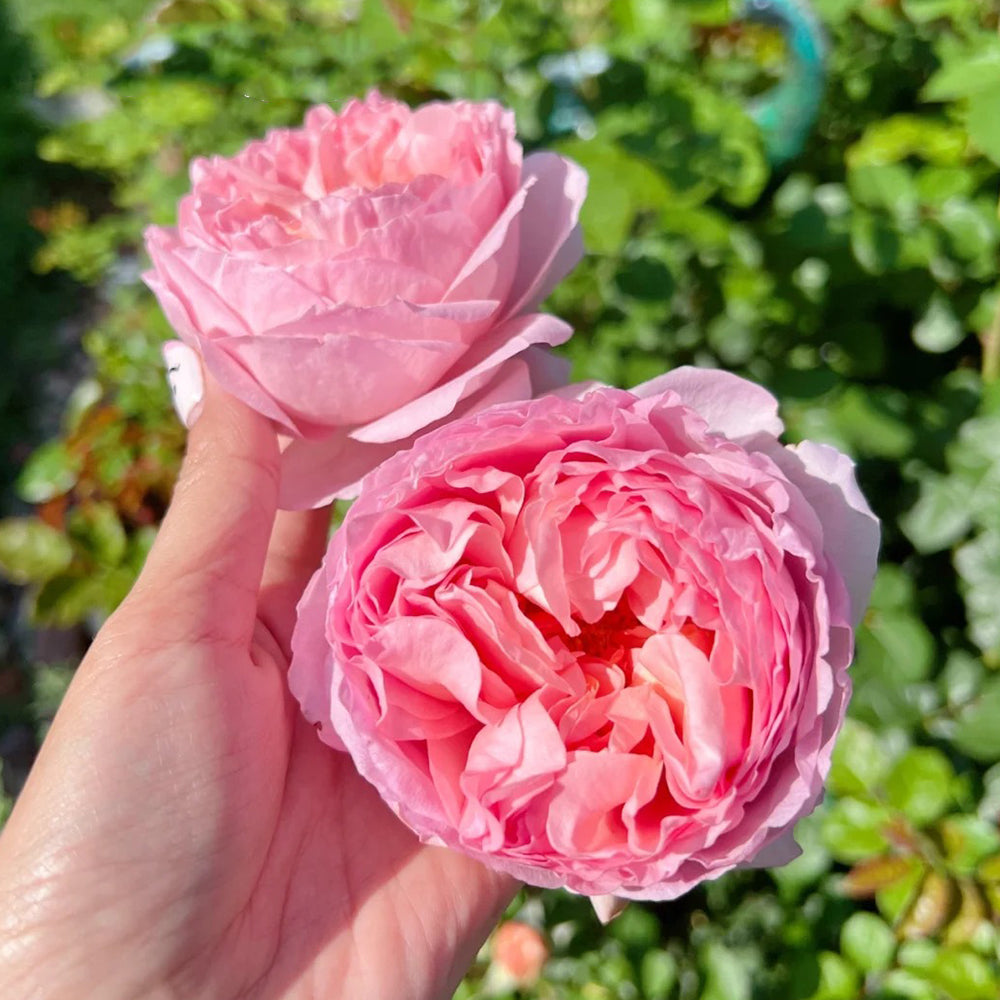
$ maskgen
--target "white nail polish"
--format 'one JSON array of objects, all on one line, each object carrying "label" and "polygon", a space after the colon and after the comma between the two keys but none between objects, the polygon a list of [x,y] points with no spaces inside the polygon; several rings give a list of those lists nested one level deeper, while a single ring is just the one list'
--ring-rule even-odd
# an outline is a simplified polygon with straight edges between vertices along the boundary
[{"label": "white nail polish", "polygon": [[162,351],[167,370],[167,376],[171,391],[175,410],[184,425],[190,428],[200,413],[200,406],[204,391],[204,385],[200,359],[196,352],[179,341],[169,341],[163,345]]}]

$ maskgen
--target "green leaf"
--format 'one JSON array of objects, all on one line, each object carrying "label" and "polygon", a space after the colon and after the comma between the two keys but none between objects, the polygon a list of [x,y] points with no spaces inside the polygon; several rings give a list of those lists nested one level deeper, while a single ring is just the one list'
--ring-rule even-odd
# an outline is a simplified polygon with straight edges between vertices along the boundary
[{"label": "green leaf", "polygon": [[78,458],[72,454],[63,442],[56,441],[40,446],[32,455],[20,473],[17,484],[17,492],[25,502],[36,504],[44,503],[68,492],[75,485],[81,464]]},{"label": "green leaf", "polygon": [[885,991],[884,1000],[937,1000],[938,995],[933,986],[920,976],[904,969],[893,969],[888,972],[882,980]]},{"label": "green leaf", "polygon": [[660,261],[646,257],[624,262],[615,274],[615,283],[622,293],[636,300],[660,302],[671,297],[675,287],[675,280],[669,269]]},{"label": "green leaf", "polygon": [[925,311],[914,327],[912,333],[914,343],[923,350],[930,353],[944,353],[953,349],[965,339],[966,332],[962,324],[955,315],[952,305],[946,297],[936,293],[931,299]]},{"label": "green leaf", "polygon": [[846,157],[849,166],[852,170],[865,165],[879,165],[899,163],[912,156],[918,156],[930,163],[945,166],[960,163],[965,152],[966,140],[963,129],[926,116],[911,114],[897,114],[876,121],[867,127],[862,138],[847,150]]},{"label": "green leaf", "polygon": [[85,378],[74,388],[67,402],[63,417],[63,423],[67,433],[74,433],[79,429],[84,417],[90,410],[103,397],[103,387],[97,378]]},{"label": "green leaf", "polygon": [[823,808],[797,822],[794,831],[794,838],[802,850],[800,855],[787,864],[769,871],[779,888],[782,899],[789,900],[797,899],[803,892],[811,887],[830,869],[832,862],[829,852],[824,845],[822,836]]},{"label": "green leaf", "polygon": [[967,126],[971,141],[996,164],[1000,164],[1000,89],[976,92],[970,99]]},{"label": "green leaf", "polygon": [[846,719],[835,747],[828,783],[830,790],[838,796],[852,796],[867,797],[873,795],[888,770],[889,764],[886,754],[872,730],[863,724],[852,719]]},{"label": "green leaf", "polygon": [[157,24],[165,25],[199,23],[214,23],[225,20],[223,13],[212,0],[168,0],[156,8],[154,19]]},{"label": "green leaf", "polygon": [[890,814],[885,807],[852,798],[845,798],[834,803],[824,816],[822,828],[822,837],[824,843],[836,860],[849,864],[881,853],[889,846],[884,832],[890,821]]},{"label": "green leaf", "polygon": [[128,541],[128,550],[124,560],[135,577],[140,572],[156,538],[158,532],[154,526],[145,526],[133,532]]},{"label": "green leaf", "polygon": [[661,949],[649,949],[643,956],[640,967],[639,982],[643,996],[649,1000],[668,1000],[678,980],[678,969],[677,962],[671,954]]},{"label": "green leaf", "polygon": [[995,251],[998,235],[995,206],[991,201],[986,205],[958,197],[952,197],[942,205],[938,213],[937,221],[947,234],[952,249],[957,256],[965,260],[974,261]]},{"label": "green leaf", "polygon": [[1000,415],[993,413],[983,413],[983,415],[965,421],[960,427],[957,440],[948,449],[948,464],[971,485],[976,485],[996,469],[997,464],[1000,460]]},{"label": "green leaf", "polygon": [[896,940],[892,929],[880,918],[874,914],[866,912],[857,912],[848,918],[841,930],[841,951],[861,972],[866,973],[886,971],[892,963],[896,948]]},{"label": "green leaf", "polygon": [[901,811],[918,827],[926,826],[944,814],[953,800],[952,785],[955,776],[951,765],[946,756],[938,750],[931,748],[912,748],[897,761],[886,778],[887,801]]},{"label": "green leaf", "polygon": [[993,677],[983,688],[979,696],[963,707],[956,716],[955,726],[950,735],[950,741],[960,750],[973,759],[987,764],[1000,760],[1000,677]]},{"label": "green leaf", "polygon": [[700,958],[705,974],[705,985],[699,1000],[751,1000],[752,990],[752,982],[750,972],[745,960],[736,952],[716,942],[711,942],[701,950]]},{"label": "green leaf", "polygon": [[1000,532],[988,531],[960,547],[955,554],[954,561],[962,582],[969,624],[969,635],[985,654],[994,655],[1000,650],[1000,548]]},{"label": "green leaf", "polygon": [[66,628],[81,623],[96,609],[103,607],[103,583],[98,575],[83,577],[57,576],[46,582],[35,596],[32,612],[33,619],[39,623],[59,628]]},{"label": "green leaf", "polygon": [[967,204],[966,200],[975,187],[974,179],[968,170],[961,167],[942,167],[930,165],[924,167],[917,172],[916,179],[917,192],[921,202],[929,206],[943,209],[951,203]]},{"label": "green leaf", "polygon": [[593,252],[611,255],[619,252],[632,229],[637,214],[644,210],[658,215],[673,201],[673,194],[669,184],[653,167],[614,144],[596,140],[568,140],[557,144],[558,151],[575,160],[588,171],[590,193],[580,214],[586,246]]},{"label": "green leaf", "polygon": [[983,860],[977,868],[977,877],[982,881],[988,883],[1000,883],[1000,854],[997,854]]},{"label": "green leaf", "polygon": [[75,665],[59,664],[36,664],[32,672],[32,687],[31,708],[33,717],[39,729],[39,736],[44,738],[44,734],[56,713],[75,671]]},{"label": "green leaf", "polygon": [[1000,992],[1000,985],[988,962],[980,956],[968,950],[953,948],[941,948],[931,966],[922,971],[925,978],[936,986],[951,1000],[995,1000]]},{"label": "green leaf", "polygon": [[930,101],[947,101],[993,90],[1000,86],[1000,38],[993,36],[979,41],[977,48],[972,52],[956,53],[956,57],[947,61],[929,80],[922,91],[922,99]]},{"label": "green leaf", "polygon": [[938,832],[950,869],[959,875],[971,875],[982,860],[1000,849],[1000,835],[995,824],[975,815],[956,814],[945,818],[938,825]]},{"label": "green leaf", "polygon": [[24,517],[0,520],[0,572],[17,584],[42,583],[56,576],[70,565],[73,554],[72,547],[65,534],[37,519]]},{"label": "green leaf", "polygon": [[915,437],[912,422],[905,413],[905,399],[894,393],[867,390],[856,384],[850,384],[831,408],[836,424],[848,438],[856,453],[897,460],[910,453],[914,447]]},{"label": "green leaf", "polygon": [[938,684],[951,708],[958,708],[970,702],[980,693],[985,673],[985,667],[981,658],[962,650],[954,650],[949,653],[943,670],[938,679]]},{"label": "green leaf", "polygon": [[952,14],[959,15],[967,11],[967,0],[902,0],[902,8],[906,15],[914,22],[919,24],[933,21],[947,17]]},{"label": "green leaf", "polygon": [[915,682],[928,676],[933,661],[934,649],[933,639],[929,631],[920,619],[914,615],[901,612],[880,612],[872,614],[867,627],[869,634],[875,638],[885,659],[885,669],[896,670],[905,681]]},{"label": "green leaf", "polygon": [[899,163],[886,164],[865,164],[850,170],[848,174],[849,188],[856,202],[874,208],[883,208],[896,216],[915,212],[918,204],[917,192],[911,170]]},{"label": "green leaf", "polygon": [[934,640],[923,621],[913,613],[894,610],[885,611],[873,606],[857,633],[857,651],[852,672],[855,688],[850,710],[854,716],[876,727],[888,725],[912,725],[922,718],[926,709],[925,689],[917,685],[929,675],[934,659]]},{"label": "green leaf", "polygon": [[605,949],[597,976],[599,982],[617,991],[624,983],[634,983],[635,977],[635,971],[629,959],[618,950]]},{"label": "green leaf", "polygon": [[113,503],[107,502],[91,502],[82,505],[73,510],[68,522],[68,529],[71,536],[94,558],[100,563],[109,566],[117,566],[126,554],[128,543],[127,535]]},{"label": "green leaf", "polygon": [[820,968],[820,983],[818,988],[809,1000],[856,1000],[859,986],[859,977],[854,968],[838,954],[824,950],[819,956]]},{"label": "green leaf", "polygon": [[851,226],[851,245],[855,257],[863,269],[874,275],[880,275],[896,267],[901,253],[901,237],[896,227],[882,214],[860,210],[854,215]]},{"label": "green leaf", "polygon": [[645,951],[659,942],[662,935],[660,923],[656,916],[641,905],[630,905],[608,926],[608,935],[627,947],[640,951]]},{"label": "green leaf", "polygon": [[916,596],[916,589],[911,575],[900,565],[885,561],[878,567],[871,597],[871,606],[882,611],[908,611],[913,604]]},{"label": "green leaf", "polygon": [[926,865],[918,858],[911,856],[907,858],[907,870],[893,881],[878,888],[875,895],[877,906],[880,914],[888,921],[894,924],[902,917],[918,894],[927,874]]},{"label": "green leaf", "polygon": [[914,506],[900,517],[899,524],[918,552],[931,553],[943,550],[961,540],[971,529],[972,523],[968,502],[968,486],[957,477],[941,475],[927,469],[920,475],[920,494]]}]

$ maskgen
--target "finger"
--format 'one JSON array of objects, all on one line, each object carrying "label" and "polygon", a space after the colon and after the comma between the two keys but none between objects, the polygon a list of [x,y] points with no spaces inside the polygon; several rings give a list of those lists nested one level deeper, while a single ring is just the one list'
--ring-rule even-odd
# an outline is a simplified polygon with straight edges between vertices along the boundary
[{"label": "finger", "polygon": [[208,379],[200,411],[189,434],[187,451],[169,510],[133,594],[150,596],[169,615],[177,629],[235,642],[248,641],[254,626],[257,597],[277,503],[279,452],[275,433],[269,421],[222,391],[215,383]]},{"label": "finger", "polygon": [[259,617],[272,633],[286,657],[290,657],[290,643],[296,617],[296,606],[306,585],[321,563],[326,548],[331,516],[330,507],[307,511],[279,511],[274,523],[260,591]]}]

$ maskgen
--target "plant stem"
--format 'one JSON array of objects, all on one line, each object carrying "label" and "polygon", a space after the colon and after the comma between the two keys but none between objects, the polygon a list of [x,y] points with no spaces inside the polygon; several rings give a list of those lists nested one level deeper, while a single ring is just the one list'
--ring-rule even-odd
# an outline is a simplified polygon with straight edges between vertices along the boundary
[{"label": "plant stem", "polygon": [[1000,298],[997,304],[992,321],[986,330],[981,333],[980,337],[982,348],[982,377],[984,384],[988,384],[1000,378]]}]

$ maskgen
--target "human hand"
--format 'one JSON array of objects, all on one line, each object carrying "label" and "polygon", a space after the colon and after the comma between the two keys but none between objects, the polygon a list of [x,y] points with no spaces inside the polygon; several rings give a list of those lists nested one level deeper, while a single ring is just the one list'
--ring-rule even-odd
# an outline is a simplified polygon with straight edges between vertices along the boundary
[{"label": "human hand", "polygon": [[278,448],[268,421],[210,387],[203,412],[190,433],[188,452],[170,511],[133,593],[103,627],[72,683],[0,842],[0,995],[15,1000],[154,998],[408,998],[447,998],[514,890],[514,883],[461,855],[420,844],[356,772],[349,757],[323,747],[288,695],[284,683],[296,602],[324,550],[328,512],[276,513]]}]

